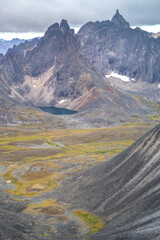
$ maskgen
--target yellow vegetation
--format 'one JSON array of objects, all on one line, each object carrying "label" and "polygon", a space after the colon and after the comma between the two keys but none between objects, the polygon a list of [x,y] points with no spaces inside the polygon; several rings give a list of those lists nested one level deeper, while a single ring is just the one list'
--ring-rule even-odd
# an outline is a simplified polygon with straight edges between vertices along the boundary
[{"label": "yellow vegetation", "polygon": [[87,224],[90,229],[91,229],[91,233],[95,233],[102,229],[104,227],[104,223],[100,218],[96,216],[91,213],[87,212],[83,210],[74,210],[73,213],[77,216],[81,218],[85,224]]},{"label": "yellow vegetation", "polygon": [[[59,186],[60,181],[64,175],[72,175],[74,171],[77,171],[89,165],[95,164],[110,158],[121,152],[127,147],[132,144],[135,140],[152,127],[152,125],[132,123],[110,128],[102,129],[83,129],[69,130],[65,129],[57,130],[21,130],[17,128],[0,128],[0,166],[8,166],[7,171],[3,176],[6,181],[8,181],[16,187],[8,191],[10,193],[16,196],[32,197],[43,192],[49,191]],[[47,143],[50,145],[58,147],[54,149],[42,149],[40,146],[43,143]],[[23,174],[20,176],[13,174],[15,170],[21,172],[21,168],[24,168],[27,167]],[[39,144],[39,148],[35,149],[29,148],[26,146],[34,144]],[[65,170],[61,167],[63,163],[68,164],[68,168]],[[40,170],[33,170],[38,166]],[[55,143],[59,142],[60,146]],[[17,147],[17,145],[23,147]]]},{"label": "yellow vegetation", "polygon": [[[17,171],[20,167],[15,164],[10,170],[8,170],[3,176],[6,181],[10,181],[16,188],[17,189],[12,189],[7,191],[7,192],[12,194],[15,196],[23,196],[32,197],[45,191],[49,191],[57,187],[62,177],[60,173],[54,171],[49,173],[47,172],[46,167],[48,166],[52,167],[51,170],[57,165],[50,163],[44,164],[37,167],[42,167],[39,171],[35,172],[26,171],[22,177],[25,180],[22,180],[18,178],[13,177],[12,172],[16,169]],[[35,163],[32,167],[36,167]],[[23,164],[21,167],[24,166]]]},{"label": "yellow vegetation", "polygon": [[61,215],[65,213],[65,209],[64,206],[61,206],[54,201],[52,200],[48,200],[44,201],[38,204],[32,204],[32,203],[27,206],[27,207],[24,211],[24,213],[36,214],[51,215]]}]

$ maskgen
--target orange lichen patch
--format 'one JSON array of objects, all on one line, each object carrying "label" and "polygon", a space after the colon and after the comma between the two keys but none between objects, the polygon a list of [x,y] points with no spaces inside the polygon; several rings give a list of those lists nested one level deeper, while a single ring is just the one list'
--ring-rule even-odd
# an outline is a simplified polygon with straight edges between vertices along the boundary
[{"label": "orange lichen patch", "polygon": [[74,110],[78,111],[84,106],[88,103],[94,100],[99,94],[97,89],[95,88],[92,89],[86,93],[86,94],[82,96],[77,105],[74,109]]},{"label": "orange lichen patch", "polygon": [[46,176],[50,176],[59,168],[56,164],[52,163],[45,164],[39,163],[34,163],[36,164],[31,164],[29,170],[27,170],[23,176],[22,176],[24,180],[28,181],[32,181],[38,179],[45,178]]},{"label": "orange lichen patch", "polygon": [[56,215],[63,215],[65,212],[66,211],[64,206],[62,206],[56,203],[55,201],[51,200],[47,200],[45,201],[44,201],[38,204],[29,204],[25,210],[24,209],[24,213],[36,214],[51,215],[55,216]]},{"label": "orange lichen patch", "polygon": [[47,207],[39,208],[35,209],[39,211],[37,212],[47,215],[59,215],[64,213],[66,211],[60,206],[51,206]]},{"label": "orange lichen patch", "polygon": [[106,91],[111,93],[114,94],[115,97],[120,100],[121,98],[117,90],[112,87],[113,86],[108,85],[106,89],[105,88]]},{"label": "orange lichen patch", "polygon": [[33,185],[26,188],[26,191],[29,192],[37,192],[45,190],[47,187],[47,185],[46,184],[42,184],[36,183],[38,184],[33,184]]}]

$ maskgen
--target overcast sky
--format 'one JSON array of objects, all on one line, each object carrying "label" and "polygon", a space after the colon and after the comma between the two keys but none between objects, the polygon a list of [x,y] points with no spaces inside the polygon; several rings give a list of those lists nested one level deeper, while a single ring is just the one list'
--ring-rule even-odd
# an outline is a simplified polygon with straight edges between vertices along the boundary
[{"label": "overcast sky", "polygon": [[160,24],[160,0],[0,0],[0,32],[16,32],[21,33],[28,32],[41,33],[45,31],[50,25],[56,22],[60,22],[62,18],[63,19],[67,19],[69,23],[72,27],[78,27],[84,24],[89,21],[104,20],[110,20],[115,13],[117,8],[126,20],[130,22],[130,24],[135,26],[150,25],[156,25]]}]

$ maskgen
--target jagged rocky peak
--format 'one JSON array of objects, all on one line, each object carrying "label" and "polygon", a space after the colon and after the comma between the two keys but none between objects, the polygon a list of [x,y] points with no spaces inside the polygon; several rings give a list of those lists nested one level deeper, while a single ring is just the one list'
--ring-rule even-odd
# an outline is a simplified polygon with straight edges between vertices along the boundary
[{"label": "jagged rocky peak", "polygon": [[60,24],[61,31],[65,34],[69,33],[70,34],[74,35],[74,29],[71,29],[67,21],[67,20],[62,19],[61,23]]},{"label": "jagged rocky peak", "polygon": [[55,33],[59,32],[63,32],[61,33],[66,34],[68,35],[69,34],[73,35],[74,34],[74,30],[72,29],[70,29],[70,27],[67,21],[68,20],[64,20],[64,18],[59,25],[59,23],[55,23],[50,26],[47,30],[45,34],[45,36],[49,37],[49,38],[55,35]]},{"label": "jagged rocky peak", "polygon": [[52,24],[52,25],[48,27],[47,31],[45,33],[44,38],[45,40],[54,36],[55,32],[55,31],[59,31],[60,27],[59,28],[59,23],[56,23]]},{"label": "jagged rocky peak", "polygon": [[130,28],[130,24],[124,19],[122,15],[120,15],[118,8],[116,12],[116,13],[113,17],[111,21],[113,23],[118,27],[127,29]]},{"label": "jagged rocky peak", "polygon": [[62,19],[61,24],[60,22],[60,27],[63,32],[65,33],[71,30],[70,29],[70,28],[68,24],[67,20]]}]

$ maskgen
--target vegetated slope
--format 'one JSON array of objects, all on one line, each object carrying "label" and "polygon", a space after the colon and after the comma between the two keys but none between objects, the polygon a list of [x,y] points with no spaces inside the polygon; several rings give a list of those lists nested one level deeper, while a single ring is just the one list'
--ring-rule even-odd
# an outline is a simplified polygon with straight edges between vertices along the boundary
[{"label": "vegetated slope", "polygon": [[127,21],[121,16],[117,10],[115,15],[111,21],[93,22],[89,22],[83,26],[81,28],[77,34],[80,40],[84,54],[93,65],[106,75],[112,71],[119,73],[119,74],[127,76],[136,80],[152,83],[160,82],[160,39],[155,39],[151,37],[149,33],[140,29],[141,28],[132,29]]},{"label": "vegetated slope", "polygon": [[116,157],[103,163],[96,167],[81,172],[65,184],[58,195],[60,199],[71,203],[73,209],[80,208],[98,215],[107,223],[106,227],[90,239],[138,239],[159,239],[160,235],[160,155],[160,124],[153,129]]},{"label": "vegetated slope", "polygon": [[50,128],[53,129],[66,128],[66,123],[58,116],[52,115],[41,111],[41,110],[31,106],[26,106],[25,104],[21,103],[20,103],[14,99],[10,98],[9,95],[5,89],[6,88],[0,88],[0,127],[11,126],[18,126],[22,129],[28,128],[35,129],[46,129]]},{"label": "vegetated slope", "polygon": [[157,83],[152,84],[145,82],[133,81],[125,82],[120,79],[113,77],[109,77],[108,80],[111,85],[118,90],[121,91],[126,92],[124,93],[134,94],[142,97],[155,102],[158,103],[160,103],[160,90],[159,83],[157,86]]}]

